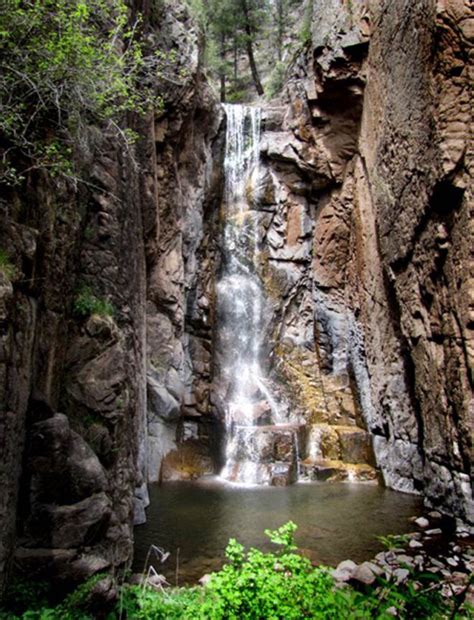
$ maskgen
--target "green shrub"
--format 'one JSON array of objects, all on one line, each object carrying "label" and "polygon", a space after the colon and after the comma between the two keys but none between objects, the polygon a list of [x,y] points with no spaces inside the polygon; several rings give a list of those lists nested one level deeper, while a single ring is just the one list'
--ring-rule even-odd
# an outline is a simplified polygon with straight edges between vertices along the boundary
[{"label": "green shrub", "polygon": [[49,587],[48,582],[30,580],[22,578],[18,578],[13,581],[6,590],[3,601],[3,606],[0,610],[0,619],[14,618],[22,615],[28,610],[46,607],[48,603]]},{"label": "green shrub", "polygon": [[[72,153],[75,143],[79,142],[88,124],[105,122],[127,142],[128,137],[119,127],[119,121],[124,112],[132,111],[140,113],[161,104],[161,100],[153,91],[152,81],[143,77],[152,76],[160,62],[152,55],[146,56],[136,36],[140,26],[140,18],[131,25],[125,0],[4,0],[0,14],[0,129],[8,154],[0,168],[0,181],[12,183],[21,181],[26,169],[46,168],[52,173],[72,174]],[[16,169],[20,160],[25,170]]]},{"label": "green shrub", "polygon": [[14,278],[16,270],[14,265],[12,263],[8,254],[4,249],[0,249],[0,272],[4,274],[7,279],[11,280]]},{"label": "green shrub", "polygon": [[[219,571],[211,575],[210,581],[203,587],[181,588],[153,588],[146,585],[123,586],[117,608],[107,616],[107,620],[299,620],[306,618],[316,620],[392,620],[395,611],[398,618],[441,620],[445,618],[467,619],[472,617],[470,609],[461,595],[455,603],[446,601],[441,594],[442,579],[437,575],[412,573],[405,584],[380,579],[374,587],[358,590],[348,587],[337,589],[327,567],[313,567],[309,560],[297,553],[293,538],[297,526],[290,522],[275,530],[265,532],[280,549],[275,553],[266,553],[254,548],[247,550],[232,538],[226,549],[227,564]],[[45,606],[40,609],[35,604],[33,609],[18,616],[11,614],[3,617],[36,620],[88,620],[88,596],[91,588],[102,576],[97,576],[82,585],[61,604],[55,608]]]},{"label": "green shrub", "polygon": [[101,316],[114,316],[115,312],[114,306],[108,301],[97,297],[89,287],[82,287],[75,298],[73,308],[75,316],[82,318],[87,318],[90,316],[95,314]]},{"label": "green shrub", "polygon": [[270,75],[266,89],[267,99],[271,99],[280,93],[284,83],[286,68],[285,64],[282,62],[277,62]]}]

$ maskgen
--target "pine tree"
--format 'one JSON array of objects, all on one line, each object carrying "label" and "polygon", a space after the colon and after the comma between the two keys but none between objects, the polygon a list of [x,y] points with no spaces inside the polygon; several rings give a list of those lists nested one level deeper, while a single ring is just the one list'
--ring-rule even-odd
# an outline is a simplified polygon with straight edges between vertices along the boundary
[{"label": "pine tree", "polygon": [[260,78],[254,52],[255,41],[260,33],[268,8],[268,0],[189,0],[195,12],[199,16],[206,39],[208,62],[219,78],[221,100],[226,101],[226,83],[230,75],[237,81],[238,73],[238,60],[241,50],[245,50],[248,57],[253,81],[258,94],[262,95],[264,91]]}]

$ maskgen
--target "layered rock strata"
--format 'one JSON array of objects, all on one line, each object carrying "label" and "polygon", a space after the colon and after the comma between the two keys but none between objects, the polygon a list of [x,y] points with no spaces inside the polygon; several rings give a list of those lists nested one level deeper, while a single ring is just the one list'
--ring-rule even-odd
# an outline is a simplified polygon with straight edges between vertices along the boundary
[{"label": "layered rock strata", "polygon": [[[268,110],[266,156],[284,208],[280,223],[274,219],[267,234],[270,266],[291,275],[292,281],[301,281],[292,334],[284,318],[280,322],[290,338],[280,338],[279,365],[286,365],[288,347],[294,356],[306,356],[315,332],[318,363],[311,367],[319,375],[324,394],[339,395],[339,412],[319,421],[334,423],[344,413],[369,431],[378,464],[387,485],[402,491],[422,492],[430,503],[465,519],[472,520],[471,451],[472,325],[469,302],[472,234],[470,229],[472,158],[469,140],[472,119],[469,104],[469,63],[472,56],[472,12],[464,2],[340,3],[314,4],[312,40],[306,54],[297,59],[280,105]],[[294,376],[311,366],[311,361],[293,360]],[[356,408],[347,407],[351,392],[356,395]],[[333,383],[346,381],[346,393]],[[280,283],[275,297],[285,297]]]},{"label": "layered rock strata", "polygon": [[[185,292],[197,289],[198,249],[204,235],[201,221],[212,176],[211,148],[220,116],[201,74],[199,38],[186,10],[175,2],[156,10],[136,5],[143,10],[145,44],[154,50],[176,50],[165,71],[157,76],[157,88],[164,98],[163,110],[145,118],[129,119],[129,125],[139,136],[135,149],[126,148],[115,132],[88,127],[79,160],[83,182],[64,181],[40,172],[30,172],[24,187],[4,191],[1,204],[1,246],[10,263],[1,272],[0,302],[2,354],[0,360],[2,460],[0,465],[1,499],[0,572],[3,580],[10,569],[66,582],[82,579],[98,571],[126,568],[133,552],[133,521],[143,519],[146,493],[147,448],[154,437],[153,419],[177,420],[181,408],[173,402],[192,383],[176,373],[167,352],[184,368],[198,347],[192,344],[180,350],[174,338],[183,336],[184,317],[187,312]],[[205,319],[195,318],[197,332]]]}]

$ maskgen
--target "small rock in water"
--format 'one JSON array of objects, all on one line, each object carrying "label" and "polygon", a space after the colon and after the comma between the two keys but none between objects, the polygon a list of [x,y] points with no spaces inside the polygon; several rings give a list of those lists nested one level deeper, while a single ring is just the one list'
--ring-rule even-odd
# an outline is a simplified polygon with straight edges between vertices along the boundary
[{"label": "small rock in water", "polygon": [[432,511],[428,513],[428,515],[429,517],[434,520],[439,520],[442,518],[442,514],[438,511]]},{"label": "small rock in water", "polygon": [[396,583],[399,584],[403,583],[408,577],[410,573],[409,569],[399,568],[393,572],[393,574],[396,579]]},{"label": "small rock in water", "polygon": [[422,543],[414,539],[411,539],[409,543],[409,547],[413,549],[423,547]]},{"label": "small rock in water", "polygon": [[457,567],[458,566],[458,562],[453,558],[448,558],[447,561],[448,564],[453,567]]},{"label": "small rock in water", "polygon": [[[372,565],[368,562],[364,562],[364,563],[358,566],[355,571],[352,578],[366,585],[371,585],[376,579],[376,574],[373,569],[374,565]],[[382,571],[376,567],[375,567],[377,571]]]},{"label": "small rock in water", "polygon": [[345,560],[340,563],[335,570],[332,571],[333,578],[337,581],[349,581],[353,576],[357,568],[357,564],[351,560]]},{"label": "small rock in water", "polygon": [[426,530],[426,535],[433,536],[442,534],[442,530],[439,528],[436,528],[432,529]]},{"label": "small rock in water", "polygon": [[423,529],[428,528],[429,524],[429,520],[424,517],[420,517],[415,520],[415,524],[419,527]]}]

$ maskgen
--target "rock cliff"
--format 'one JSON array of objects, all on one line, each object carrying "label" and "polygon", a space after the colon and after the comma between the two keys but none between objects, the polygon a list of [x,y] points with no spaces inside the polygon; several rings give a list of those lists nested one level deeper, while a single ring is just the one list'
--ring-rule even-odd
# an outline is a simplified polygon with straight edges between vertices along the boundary
[{"label": "rock cliff", "polygon": [[[301,335],[308,333],[307,355],[314,330],[323,393],[339,394],[339,415],[345,410],[352,390],[362,425],[370,432],[376,459],[387,485],[401,491],[422,492],[430,503],[464,519],[472,520],[471,467],[472,399],[472,325],[469,302],[472,236],[470,227],[472,156],[469,138],[471,126],[469,62],[472,57],[472,11],[465,2],[346,2],[336,1],[314,5],[312,39],[306,53],[297,58],[280,105],[268,111],[268,135],[263,154],[280,186],[282,222],[273,222],[267,234],[271,265],[276,260],[279,269],[304,272],[302,291],[296,301],[293,341],[301,350]],[[333,386],[336,378],[346,377],[350,391]],[[340,424],[332,412],[329,424]]]},{"label": "rock cliff", "polygon": [[[212,145],[222,116],[202,76],[199,37],[186,9],[178,3],[153,8],[136,2],[134,8],[143,12],[145,45],[166,55],[166,69],[155,78],[164,100],[163,109],[147,117],[128,118],[127,125],[140,136],[134,148],[127,149],[116,134],[97,127],[87,128],[79,163],[82,181],[65,180],[33,171],[20,188],[4,189],[1,204],[1,247],[9,262],[0,270],[1,344],[0,368],[2,403],[0,438],[2,447],[0,520],[1,524],[0,565],[1,580],[11,570],[51,577],[65,582],[80,580],[100,570],[117,570],[130,564],[133,551],[133,522],[143,520],[148,469],[152,481],[162,454],[155,444],[174,444],[182,397],[193,381],[184,382],[184,367],[190,377],[191,358],[199,356],[190,334],[184,338],[187,293],[193,290],[202,307],[199,248],[205,233],[203,211],[212,209],[212,185],[218,186],[218,176],[213,177],[213,162],[219,162],[218,148],[212,154]],[[195,317],[196,342],[200,342],[199,324],[203,322],[204,342],[209,338],[204,314]]]},{"label": "rock cliff", "polygon": [[[374,479],[378,467],[387,486],[403,491],[423,493],[428,503],[466,521],[472,521],[471,468],[473,330],[472,305],[472,152],[469,66],[472,62],[473,11],[464,0],[363,0],[314,2],[311,40],[290,69],[282,97],[264,106],[260,172],[249,184],[247,196],[258,222],[259,270],[268,303],[265,328],[268,344],[266,369],[281,403],[306,422],[302,468],[309,479]],[[0,574],[5,575],[12,566],[29,573],[46,571],[61,580],[80,579],[100,570],[116,570],[130,563],[133,521],[142,523],[147,500],[146,483],[217,472],[222,464],[223,399],[218,380],[219,341],[216,337],[215,283],[221,260],[220,247],[224,117],[201,72],[199,36],[181,2],[170,2],[165,11],[137,1],[135,8],[143,11],[148,45],[174,51],[172,73],[159,76],[165,110],[127,123],[141,136],[132,154],[115,137],[90,126],[81,163],[87,183],[77,184],[32,171],[21,188],[4,190],[1,201],[0,237],[12,267],[0,269],[0,439],[3,457],[0,464]],[[107,313],[86,312],[83,304],[107,303]]]}]

